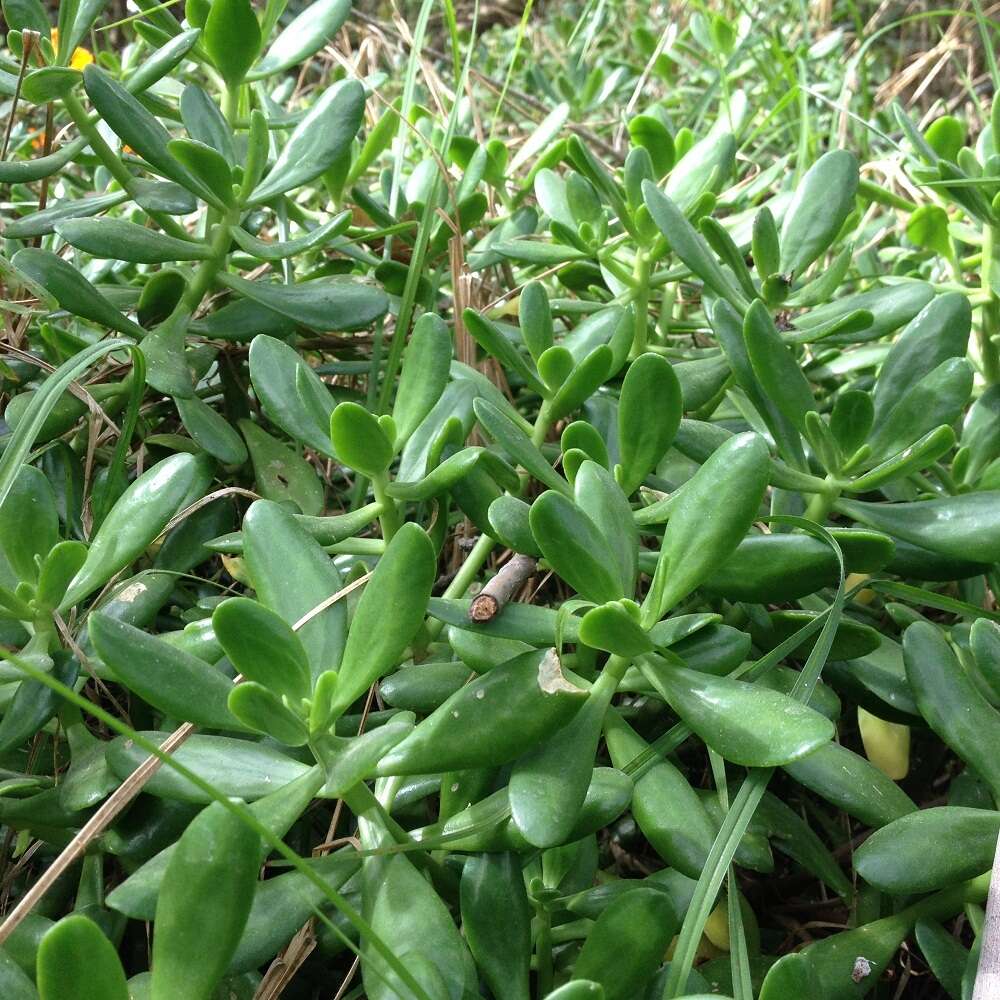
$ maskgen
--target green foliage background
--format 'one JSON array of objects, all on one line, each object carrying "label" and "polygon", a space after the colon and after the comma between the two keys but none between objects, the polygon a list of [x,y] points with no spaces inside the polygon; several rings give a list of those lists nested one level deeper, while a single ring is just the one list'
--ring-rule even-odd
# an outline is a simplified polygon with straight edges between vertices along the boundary
[{"label": "green foliage background", "polygon": [[0,391],[0,996],[14,1000],[338,997],[525,1000],[986,997],[998,933],[987,898],[1000,821],[1000,575],[1000,100],[995,99],[998,23],[990,9],[862,4],[649,4],[616,0],[518,5],[190,0],[186,3],[6,0],[0,67]]}]

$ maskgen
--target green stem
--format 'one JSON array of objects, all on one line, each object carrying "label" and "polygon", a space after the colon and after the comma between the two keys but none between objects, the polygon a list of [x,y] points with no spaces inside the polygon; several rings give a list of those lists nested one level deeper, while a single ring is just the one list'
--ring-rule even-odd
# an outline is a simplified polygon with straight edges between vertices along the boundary
[{"label": "green stem", "polygon": [[[399,824],[365,782],[361,781],[343,796],[343,800],[355,815],[359,817],[371,814],[395,843],[401,845],[412,845],[416,844],[409,832]],[[411,859],[415,866],[422,869],[430,874],[436,886],[451,898],[457,900],[459,887],[457,876],[429,853],[421,851],[412,851]]]},{"label": "green stem", "polygon": [[545,997],[552,991],[554,978],[552,947],[552,930],[550,913],[542,907],[538,907],[536,911],[537,927],[537,933],[535,945],[537,984],[537,997]]},{"label": "green stem", "polygon": [[387,543],[401,526],[399,510],[395,502],[385,491],[388,484],[388,475],[384,472],[371,478],[374,497],[383,509],[379,518],[383,539]]},{"label": "green stem", "polygon": [[240,90],[240,85],[238,84],[226,88],[222,100],[222,108],[223,114],[229,124],[233,127],[237,121],[238,117]]},{"label": "green stem", "polygon": [[220,270],[224,267],[231,240],[228,227],[239,221],[239,208],[232,208],[211,231],[210,249],[212,256],[202,261],[181,298],[178,308],[182,306],[186,312],[194,312],[200,304],[204,295],[208,292]]},{"label": "green stem", "polygon": [[1000,332],[1000,300],[993,291],[990,279],[994,263],[998,231],[995,227],[987,226],[984,231],[984,236],[980,274],[980,289],[989,296],[980,309],[980,324],[977,329],[977,340],[984,378],[991,385],[1000,382],[1000,354],[992,336]]},{"label": "green stem", "polygon": [[[531,442],[537,448],[541,449],[549,430],[551,423],[549,415],[548,401],[542,403],[532,429]],[[519,494],[522,495],[527,491],[531,478],[527,472],[523,470],[519,474],[520,485]]]},{"label": "green stem", "polygon": [[484,534],[479,537],[468,556],[455,576],[444,592],[442,597],[450,599],[463,597],[474,581],[489,555],[497,543],[492,537]]},{"label": "green stem", "polygon": [[544,442],[550,426],[550,422],[548,406],[547,402],[543,402],[540,408],[533,427],[531,438],[532,443],[539,449]]},{"label": "green stem", "polygon": [[991,873],[986,873],[967,882],[940,891],[931,896],[921,900],[900,912],[899,916],[914,924],[920,919],[947,920],[960,911],[966,902],[981,903],[985,901],[989,888]]},{"label": "green stem", "polygon": [[828,486],[826,490],[813,494],[805,511],[804,517],[818,524],[823,524],[841,492],[838,482],[832,475],[828,475],[825,480]]},{"label": "green stem", "polygon": [[352,538],[323,547],[328,554],[344,554],[368,556],[378,556],[384,553],[386,544],[383,538]]},{"label": "green stem", "polygon": [[632,286],[634,294],[635,318],[632,352],[632,357],[637,357],[646,351],[648,335],[649,279],[651,266],[649,257],[645,251],[640,250],[636,256],[632,279]]},{"label": "green stem", "polygon": [[631,662],[631,658],[621,656],[617,654],[611,654],[593,688],[595,690],[602,690],[604,686],[613,683],[616,689]]},{"label": "green stem", "polygon": [[131,191],[134,179],[132,175],[103,139],[95,125],[91,122],[87,113],[81,102],[72,93],[68,92],[63,96],[63,103],[81,134],[85,136],[91,149],[125,191]]}]

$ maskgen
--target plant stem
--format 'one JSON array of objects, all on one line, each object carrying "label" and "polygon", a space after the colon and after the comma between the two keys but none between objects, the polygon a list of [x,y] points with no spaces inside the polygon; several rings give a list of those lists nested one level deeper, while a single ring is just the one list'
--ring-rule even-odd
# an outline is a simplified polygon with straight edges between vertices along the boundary
[{"label": "plant stem", "polygon": [[633,273],[632,287],[634,295],[635,317],[632,352],[632,357],[637,357],[646,351],[648,334],[649,282],[651,263],[648,255],[645,250],[640,250],[636,255]]},{"label": "plant stem", "polygon": [[535,421],[531,437],[531,441],[535,446],[540,448],[544,442],[550,426],[549,412],[547,403],[542,403]]},{"label": "plant stem", "polygon": [[998,231],[995,227],[987,226],[984,231],[984,236],[980,274],[980,288],[989,298],[981,305],[979,325],[977,329],[977,340],[984,378],[989,386],[1000,381],[1000,353],[992,337],[1000,331],[1000,301],[992,288],[991,275],[995,262],[995,256]]},{"label": "plant stem", "polygon": [[239,105],[240,84],[226,88],[222,100],[222,111],[228,123],[233,127],[237,121]]},{"label": "plant stem", "polygon": [[535,944],[537,982],[537,996],[542,997],[546,996],[551,992],[553,985],[552,929],[550,913],[543,907],[537,907],[536,912],[537,925],[538,929]]},{"label": "plant stem", "polygon": [[388,475],[384,472],[379,475],[372,477],[371,481],[375,500],[380,504],[382,511],[379,518],[383,538],[387,543],[400,527],[400,517],[399,510],[395,502],[385,491],[388,484]]},{"label": "plant stem", "polygon": [[822,525],[841,492],[837,479],[830,475],[826,476],[825,482],[829,485],[825,491],[815,493],[810,500],[803,517]]},{"label": "plant stem", "polygon": [[224,266],[231,240],[228,227],[239,221],[239,207],[234,207],[228,211],[210,232],[210,248],[212,255],[200,264],[191,282],[186,288],[179,305],[183,305],[186,311],[191,312],[198,308],[204,295],[208,292],[217,274]]}]

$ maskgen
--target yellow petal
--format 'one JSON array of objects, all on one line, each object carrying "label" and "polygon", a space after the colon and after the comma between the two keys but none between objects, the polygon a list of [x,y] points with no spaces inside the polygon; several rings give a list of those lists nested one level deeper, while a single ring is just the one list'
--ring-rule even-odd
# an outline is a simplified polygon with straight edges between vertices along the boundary
[{"label": "yellow petal", "polygon": [[79,47],[75,49],[70,61],[70,68],[78,71],[82,71],[86,67],[94,62],[94,57],[86,48]]}]

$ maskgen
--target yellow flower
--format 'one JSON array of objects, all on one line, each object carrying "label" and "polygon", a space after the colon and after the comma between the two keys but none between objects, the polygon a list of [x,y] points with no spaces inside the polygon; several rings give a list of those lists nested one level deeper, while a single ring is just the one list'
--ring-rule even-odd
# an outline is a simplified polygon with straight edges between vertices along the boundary
[{"label": "yellow flower", "polygon": [[[90,51],[82,47],[77,47],[73,53],[69,64],[71,69],[81,71],[88,65],[94,62],[94,57]],[[51,40],[53,47],[58,48],[58,29],[54,28],[51,32]]]},{"label": "yellow flower", "polygon": [[81,71],[88,65],[94,62],[94,57],[90,51],[81,47],[77,47],[72,56],[70,62],[70,68]]}]

